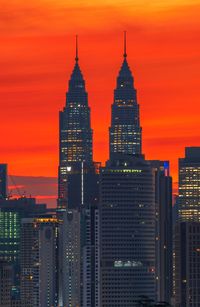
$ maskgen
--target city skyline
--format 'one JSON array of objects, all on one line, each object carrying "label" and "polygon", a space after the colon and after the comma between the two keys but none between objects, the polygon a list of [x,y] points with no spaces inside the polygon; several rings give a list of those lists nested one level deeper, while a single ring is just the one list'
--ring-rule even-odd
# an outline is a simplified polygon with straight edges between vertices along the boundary
[{"label": "city skyline", "polygon": [[11,0],[0,5],[0,31],[3,41],[0,62],[0,98],[2,102],[0,127],[1,131],[0,168],[0,307],[112,307],[155,306],[188,307],[200,305],[200,140],[199,101],[200,95],[198,74],[200,66],[198,31],[200,24],[197,12],[200,8],[200,0],[101,0],[89,1],[41,0],[27,2],[23,0]]},{"label": "city skyline", "polygon": [[[178,157],[183,156],[185,146],[198,146],[198,101],[199,93],[197,88],[198,52],[197,28],[199,24],[195,16],[195,10],[198,6],[198,1],[192,1],[188,7],[188,1],[182,2],[177,1],[175,6],[170,1],[162,7],[154,2],[149,8],[148,15],[146,8],[138,6],[138,0],[132,5],[128,2],[121,13],[116,15],[121,5],[119,1],[114,4],[109,0],[110,9],[115,7],[110,29],[105,29],[98,18],[99,24],[93,23],[93,30],[83,27],[83,22],[81,18],[77,26],[70,25],[69,30],[66,35],[59,22],[51,33],[51,26],[47,23],[46,29],[40,22],[36,27],[36,19],[26,19],[26,25],[21,22],[22,18],[19,13],[15,15],[5,5],[4,18],[0,29],[4,32],[3,40],[4,44],[1,60],[3,62],[1,100],[5,102],[2,109],[3,119],[1,123],[1,130],[7,132],[3,134],[1,149],[1,163],[8,163],[9,173],[21,176],[41,176],[52,177],[57,175],[58,131],[57,110],[61,110],[64,102],[68,79],[73,65],[75,32],[79,32],[80,48],[80,62],[87,84],[94,136],[94,160],[104,161],[108,159],[108,128],[110,124],[110,107],[113,100],[113,91],[115,80],[123,53],[122,36],[123,30],[127,29],[129,63],[132,68],[140,102],[141,124],[143,128],[143,151],[147,159],[170,159],[173,178],[177,182],[177,173]],[[85,14],[89,16],[87,27],[92,21],[92,13],[99,8],[108,23],[108,12],[102,11],[106,8],[105,3],[92,5],[88,1],[89,11],[85,10]],[[42,0],[40,4],[32,13],[32,18],[40,12],[39,21],[43,15],[45,6]],[[5,12],[9,12],[15,24],[19,24],[18,28],[5,27],[8,22]],[[71,10],[74,17],[82,14],[78,2],[76,9],[70,4],[65,8]],[[135,16],[133,7],[137,8],[137,20],[130,25],[131,17]],[[13,7],[18,12],[23,5],[23,1],[19,1]],[[158,11],[162,13],[162,18],[153,19]],[[57,14],[63,1],[58,1],[56,14]],[[44,17],[53,16],[52,12],[47,10]],[[31,5],[26,5],[21,14],[27,9],[31,10]],[[113,21],[119,21],[117,28]],[[192,108],[188,109],[188,100]],[[188,15],[194,18],[184,18]],[[129,4],[132,9],[128,12]]]}]

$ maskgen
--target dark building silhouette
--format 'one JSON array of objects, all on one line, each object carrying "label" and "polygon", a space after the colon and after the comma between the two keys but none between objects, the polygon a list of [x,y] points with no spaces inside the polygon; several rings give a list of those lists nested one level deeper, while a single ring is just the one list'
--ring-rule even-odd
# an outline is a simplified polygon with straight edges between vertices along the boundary
[{"label": "dark building silhouette", "polygon": [[21,307],[20,294],[19,289],[15,285],[16,282],[15,269],[13,266],[13,264],[7,261],[0,261],[0,306],[3,307]]},{"label": "dark building silhouette", "polygon": [[174,255],[175,253],[174,262],[175,267],[174,286],[175,300],[174,307],[187,307],[200,306],[200,247],[200,223],[198,222],[186,221],[188,222],[180,222],[176,224],[174,231],[174,238],[175,246]]},{"label": "dark building silhouette", "polygon": [[185,147],[185,157],[179,159],[179,193],[177,202],[178,206],[178,216],[174,231],[174,261],[175,265],[174,274],[174,287],[175,307],[180,307],[200,306],[200,294],[199,290],[200,284],[200,147]]},{"label": "dark building silhouette", "polygon": [[0,306],[4,307],[11,306],[11,294],[13,282],[13,270],[12,265],[6,262],[0,261]]},{"label": "dark building silhouette", "polygon": [[125,35],[124,48],[124,59],[117,78],[117,84],[116,88],[114,92],[114,102],[112,105],[111,126],[109,130],[110,141],[109,145],[110,149],[110,158],[112,158],[113,153],[136,154],[141,154],[142,151],[141,146],[141,136],[142,130],[140,126],[139,106],[137,102],[137,93],[134,87],[134,79],[132,73],[130,69],[127,61],[126,44],[126,37]]},{"label": "dark building silhouette", "polygon": [[156,295],[155,272],[155,249],[155,182],[154,173],[151,166],[142,156],[138,157],[116,154],[116,157],[106,163],[106,167],[102,168],[100,183],[101,188],[100,195],[100,236],[101,282],[100,289],[101,307],[131,307],[136,306],[136,300],[142,295],[146,295],[155,301]]},{"label": "dark building silhouette", "polygon": [[7,196],[7,164],[0,164],[0,199],[5,199]]},{"label": "dark building silhouette", "polygon": [[172,282],[173,278],[172,271],[173,273],[173,249],[172,226],[172,178],[169,173],[169,161],[151,160],[150,164],[155,174],[155,196],[156,218],[156,275],[157,297],[157,301],[164,301],[169,303],[171,302],[173,286]]},{"label": "dark building silhouette", "polygon": [[45,217],[29,218],[22,219],[21,230],[20,258],[21,276],[20,280],[21,290],[21,307],[45,307],[58,306],[58,279],[57,275],[58,251],[58,226],[59,222],[56,217],[46,216]]}]

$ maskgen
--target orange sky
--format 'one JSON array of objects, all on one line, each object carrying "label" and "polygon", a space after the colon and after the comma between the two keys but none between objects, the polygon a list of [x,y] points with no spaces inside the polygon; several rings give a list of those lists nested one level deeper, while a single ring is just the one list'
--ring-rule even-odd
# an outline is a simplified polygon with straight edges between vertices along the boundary
[{"label": "orange sky", "polygon": [[184,155],[184,146],[200,146],[200,103],[199,75],[200,67],[199,55],[200,51],[200,21],[199,17],[200,1],[188,0],[90,0],[86,1],[74,0],[9,0],[0,0],[0,32],[1,36],[0,55],[0,91],[1,113],[0,129],[1,133],[0,154],[0,162],[8,162],[10,173],[22,176],[56,176],[58,160],[58,111],[62,109],[65,103],[65,95],[68,80],[74,64],[74,50],[75,34],[79,33],[80,64],[86,83],[92,115],[92,126],[94,130],[94,159],[100,161],[105,161],[108,156],[108,127],[110,123],[110,113],[116,79],[122,60],[123,30],[127,31],[128,47],[128,61],[134,75],[140,106],[141,124],[143,128],[143,151],[148,159],[170,159],[174,181],[177,181],[177,158]]}]

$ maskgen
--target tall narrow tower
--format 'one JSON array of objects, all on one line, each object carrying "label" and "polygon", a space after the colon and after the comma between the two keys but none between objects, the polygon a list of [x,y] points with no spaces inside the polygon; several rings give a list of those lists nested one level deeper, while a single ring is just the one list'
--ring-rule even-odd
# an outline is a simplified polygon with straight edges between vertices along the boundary
[{"label": "tall narrow tower", "polygon": [[90,123],[90,109],[88,105],[88,95],[85,89],[85,82],[79,66],[78,47],[77,36],[76,38],[76,48],[75,65],[70,78],[68,91],[66,94],[66,104],[64,108],[60,113],[59,144],[59,171],[58,204],[59,209],[67,207],[68,198],[67,183],[69,174],[79,173],[81,166],[83,169],[83,164],[92,165],[92,131]]},{"label": "tall narrow tower", "polygon": [[141,134],[142,130],[140,126],[139,110],[139,106],[137,102],[137,93],[134,87],[134,79],[133,77],[127,61],[126,42],[126,32],[124,32],[124,49],[123,62],[118,75],[117,80],[117,86],[114,92],[114,102],[112,105],[111,126],[109,130],[110,138],[110,157],[111,159],[114,153],[133,154],[141,154]]}]

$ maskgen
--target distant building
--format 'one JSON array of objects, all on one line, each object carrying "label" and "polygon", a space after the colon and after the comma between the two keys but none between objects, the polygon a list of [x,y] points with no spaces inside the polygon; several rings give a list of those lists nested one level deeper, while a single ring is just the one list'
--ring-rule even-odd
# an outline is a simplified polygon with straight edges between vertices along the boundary
[{"label": "distant building", "polygon": [[13,282],[14,277],[13,276],[13,270],[12,265],[6,262],[4,262],[0,261],[0,306],[3,307],[11,306],[11,293]]},{"label": "distant building", "polygon": [[200,248],[200,222],[185,222],[177,223],[174,234],[175,238],[175,288],[175,302],[174,307],[187,307],[200,306]]},{"label": "distant building", "polygon": [[[0,255],[0,260],[9,263],[12,267],[14,277],[13,282],[13,294],[19,292],[20,282],[20,255],[21,233],[21,224],[22,218],[27,218],[41,216],[46,216],[47,213],[52,211],[54,209],[47,209],[45,204],[36,204],[36,200],[33,198],[21,198],[17,199],[6,199],[0,200]],[[16,299],[15,301],[16,305],[17,303]]]},{"label": "distant building", "polygon": [[81,306],[84,307],[90,306],[97,307],[101,307],[100,302],[100,238],[99,211],[96,206],[91,206],[88,208],[82,210],[81,215],[81,274],[82,278],[81,297]]},{"label": "distant building", "polygon": [[100,261],[99,256],[99,217],[98,210],[92,206],[87,209],[67,209],[62,215],[63,222],[60,226],[59,249],[59,306],[70,306],[74,307],[78,306],[85,307],[89,306],[100,307],[99,298],[100,275],[99,270]]},{"label": "distant building", "polygon": [[58,256],[58,218],[46,217],[44,218],[28,218],[22,220],[21,243],[20,253],[21,275],[21,304],[25,307],[46,307],[57,306],[58,302],[58,274],[57,270]]},{"label": "distant building", "polygon": [[21,306],[19,289],[14,286],[15,284],[15,280],[16,276],[15,275],[15,271],[13,267],[13,264],[5,261],[0,261],[0,306],[3,307],[14,307]]},{"label": "distant building", "polygon": [[180,221],[200,221],[200,147],[185,147],[185,158],[179,158],[179,196],[178,200],[179,216]]},{"label": "distant building", "polygon": [[124,306],[129,307],[135,306],[137,300],[141,295],[145,295],[154,300],[156,297],[156,292],[155,273],[156,269],[155,240],[155,182],[154,173],[150,165],[142,156],[138,157],[127,156],[118,154],[114,158],[106,163],[106,167],[102,168],[100,178],[100,236],[101,282],[100,289],[101,307],[120,307]]},{"label": "distant building", "polygon": [[151,160],[150,163],[155,173],[155,194],[156,216],[156,274],[157,296],[157,301],[164,301],[169,303],[171,302],[173,285],[172,282],[173,278],[172,274],[173,270],[173,258],[172,260],[173,252],[172,223],[172,178],[169,173],[169,162],[167,161]]},{"label": "distant building", "polygon": [[0,164],[0,199],[5,199],[7,196],[7,164]]},{"label": "distant building", "polygon": [[174,291],[175,307],[185,307],[200,306],[200,295],[199,291],[200,283],[200,147],[186,147],[185,152],[185,158],[179,158],[179,193],[177,202],[178,208],[178,216],[174,231]]},{"label": "distant building", "polygon": [[46,214],[48,211],[45,204],[36,204],[36,200],[33,198],[20,198],[17,199],[0,200],[0,238],[1,242],[0,249],[0,260],[11,262],[18,262],[19,258],[20,241],[21,225],[21,219],[27,217],[34,217],[39,215]]},{"label": "distant building", "polygon": [[62,215],[62,224],[60,225],[59,234],[60,234],[59,239],[59,307],[71,306],[73,307],[80,306],[81,302],[81,247],[80,238],[81,234],[80,223],[80,211],[73,209],[67,209]]}]

